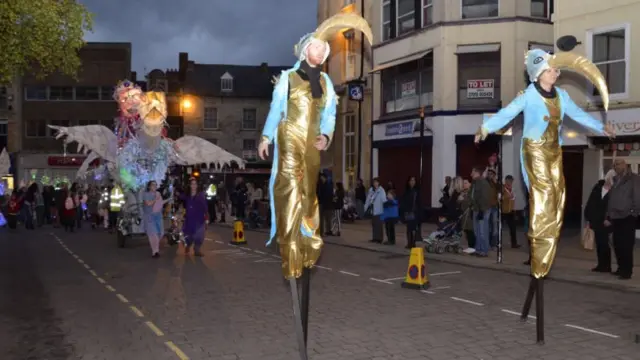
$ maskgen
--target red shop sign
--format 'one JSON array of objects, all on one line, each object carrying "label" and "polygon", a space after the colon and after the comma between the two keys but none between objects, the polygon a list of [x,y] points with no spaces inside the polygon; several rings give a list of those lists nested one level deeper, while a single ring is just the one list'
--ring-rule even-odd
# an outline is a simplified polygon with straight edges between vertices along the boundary
[{"label": "red shop sign", "polygon": [[[49,156],[48,159],[48,166],[69,167],[80,167],[85,160],[86,160],[86,156]],[[100,164],[100,160],[96,158],[89,166],[97,166]]]}]

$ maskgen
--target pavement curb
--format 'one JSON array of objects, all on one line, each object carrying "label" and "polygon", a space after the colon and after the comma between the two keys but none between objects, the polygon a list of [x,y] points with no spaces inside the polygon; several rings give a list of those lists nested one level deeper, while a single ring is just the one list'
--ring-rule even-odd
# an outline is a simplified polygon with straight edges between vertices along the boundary
[{"label": "pavement curb", "polygon": [[[495,263],[483,264],[474,264],[452,258],[444,258],[434,255],[425,252],[425,257],[430,261],[434,261],[449,264],[459,265],[471,268],[482,269],[508,273],[529,277],[530,275],[529,271],[523,268],[522,270],[500,265]],[[628,293],[640,293],[640,288],[626,286],[622,284],[605,283],[568,276],[559,275],[548,275],[546,279],[558,282],[577,284]],[[376,249],[361,245],[348,244],[330,239],[324,238],[324,242],[331,245],[385,254],[398,255],[409,257],[409,252],[392,251],[381,249]],[[251,229],[246,226],[245,231],[268,233],[267,229]],[[232,228],[232,224],[222,223],[216,224],[228,228]]]}]

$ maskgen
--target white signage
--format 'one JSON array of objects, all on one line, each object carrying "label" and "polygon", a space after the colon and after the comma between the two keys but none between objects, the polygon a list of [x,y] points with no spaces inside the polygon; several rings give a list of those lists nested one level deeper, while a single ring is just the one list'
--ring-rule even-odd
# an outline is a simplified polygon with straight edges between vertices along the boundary
[{"label": "white signage", "polygon": [[467,99],[490,99],[494,98],[494,79],[486,79],[482,80],[467,80]]},{"label": "white signage", "polygon": [[416,82],[414,81],[410,81],[401,84],[401,97],[405,97],[415,95],[416,93]]}]

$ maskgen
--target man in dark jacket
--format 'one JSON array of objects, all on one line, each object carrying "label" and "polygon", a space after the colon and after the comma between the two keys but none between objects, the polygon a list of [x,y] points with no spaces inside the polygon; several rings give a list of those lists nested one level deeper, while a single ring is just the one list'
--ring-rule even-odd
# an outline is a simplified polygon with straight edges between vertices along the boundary
[{"label": "man in dark jacket", "polygon": [[236,179],[236,186],[234,192],[233,197],[235,212],[235,217],[239,220],[244,220],[246,216],[246,208],[248,200],[248,190],[245,181],[241,176]]},{"label": "man in dark jacket", "polygon": [[476,256],[484,257],[488,256],[489,246],[490,228],[489,224],[491,211],[491,198],[492,192],[491,185],[483,176],[484,169],[480,167],[474,167],[471,173],[472,182],[472,186],[470,191],[471,195],[471,209],[473,210],[474,230],[476,237],[476,246],[474,254]]},{"label": "man in dark jacket", "polygon": [[331,230],[331,221],[334,209],[333,206],[333,189],[331,184],[328,180],[327,174],[321,173],[317,187],[317,194],[318,200],[321,219],[320,220],[320,230],[323,235],[328,236],[332,235]]},{"label": "man in dark jacket", "polygon": [[631,279],[633,268],[633,255],[635,244],[635,237],[636,223],[640,208],[640,178],[629,170],[624,159],[616,159],[614,163],[614,168],[616,175],[614,178],[613,186],[610,191],[606,217],[605,226],[612,226],[613,234],[613,241],[614,249],[618,265],[618,269],[614,274],[619,276],[620,279]]}]

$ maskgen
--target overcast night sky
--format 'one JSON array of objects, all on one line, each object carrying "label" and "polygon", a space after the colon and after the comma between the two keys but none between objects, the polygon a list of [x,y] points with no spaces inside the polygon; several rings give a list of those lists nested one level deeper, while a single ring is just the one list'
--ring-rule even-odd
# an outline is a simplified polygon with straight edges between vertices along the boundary
[{"label": "overcast night sky", "polygon": [[133,70],[141,75],[155,68],[178,68],[178,52],[188,52],[190,59],[198,63],[256,65],[266,61],[271,65],[291,65],[295,62],[293,47],[300,37],[316,28],[317,0],[137,0],[133,1],[115,0],[80,0],[94,15],[94,31],[85,35],[86,41],[119,42],[131,42],[133,51]]}]

